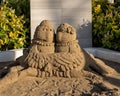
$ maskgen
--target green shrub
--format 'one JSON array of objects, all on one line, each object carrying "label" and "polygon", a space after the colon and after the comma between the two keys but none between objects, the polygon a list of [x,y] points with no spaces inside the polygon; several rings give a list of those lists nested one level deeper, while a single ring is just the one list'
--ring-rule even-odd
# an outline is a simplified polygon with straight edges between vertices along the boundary
[{"label": "green shrub", "polygon": [[30,27],[30,0],[6,0],[6,2],[8,2],[7,6],[13,8],[11,9],[15,9],[15,14],[18,16],[24,15],[25,22],[25,26]]},{"label": "green shrub", "polygon": [[92,17],[93,27],[92,25],[93,31],[93,46],[96,47],[102,47],[111,49],[120,51],[120,5],[119,7],[120,3],[120,2],[118,2],[115,4],[108,3],[108,1],[106,0],[93,0],[92,3]]},{"label": "green shrub", "polygon": [[1,5],[0,6],[0,50],[4,50],[13,49],[26,47],[27,44],[26,39],[27,38],[29,38],[26,36],[26,32],[29,30],[24,26],[25,23],[24,16],[19,16],[15,15],[15,10],[14,10],[11,8],[7,7],[7,5],[5,4]]},{"label": "green shrub", "polygon": [[6,0],[4,1],[8,2],[8,7],[13,8],[11,9],[15,9],[15,13],[18,17],[19,16],[23,15],[24,16],[23,20],[25,21],[24,25],[28,30],[26,33],[27,37],[26,40],[27,42],[25,46],[29,46],[31,41],[30,36],[30,0]]}]

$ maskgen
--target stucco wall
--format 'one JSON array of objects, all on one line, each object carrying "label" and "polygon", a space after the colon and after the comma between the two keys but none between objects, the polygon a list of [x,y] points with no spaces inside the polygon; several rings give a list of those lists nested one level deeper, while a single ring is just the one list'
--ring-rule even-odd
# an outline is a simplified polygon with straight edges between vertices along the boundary
[{"label": "stucco wall", "polygon": [[76,28],[77,30],[77,37],[81,46],[84,47],[91,47],[92,45],[92,37],[91,16],[91,0],[30,0],[31,6],[31,38],[33,38],[33,33],[34,35],[35,28],[42,20],[46,19],[51,20],[51,21],[56,29],[58,27],[60,23],[66,22],[70,24]]}]

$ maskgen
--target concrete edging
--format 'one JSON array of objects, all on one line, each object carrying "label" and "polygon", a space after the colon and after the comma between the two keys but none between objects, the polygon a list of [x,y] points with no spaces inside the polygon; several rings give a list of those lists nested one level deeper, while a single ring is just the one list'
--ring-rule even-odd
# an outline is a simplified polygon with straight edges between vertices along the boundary
[{"label": "concrete edging", "polygon": [[23,49],[13,49],[15,50],[2,51],[0,53],[0,62],[6,62],[11,61],[15,61],[16,59],[17,58],[23,55]]},{"label": "concrete edging", "polygon": [[115,51],[103,48],[85,48],[85,50],[92,54],[96,57],[107,60],[115,62],[120,63],[120,52]]},{"label": "concrete edging", "polygon": [[[85,50],[92,54],[96,57],[111,61],[113,61],[119,63],[120,63],[120,52],[113,51],[108,49],[100,48],[84,48]],[[15,61],[16,59],[17,58],[23,55],[23,49],[15,49],[15,50],[1,51],[0,54],[0,62],[2,62]]]}]

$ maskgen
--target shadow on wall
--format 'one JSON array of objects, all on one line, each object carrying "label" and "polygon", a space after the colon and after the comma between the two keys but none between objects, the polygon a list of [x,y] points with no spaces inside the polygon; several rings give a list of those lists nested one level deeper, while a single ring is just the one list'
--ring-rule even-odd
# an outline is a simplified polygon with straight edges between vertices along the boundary
[{"label": "shadow on wall", "polygon": [[88,22],[83,23],[85,24],[79,25],[78,25],[76,30],[77,32],[77,38],[79,41],[80,46],[85,48],[87,45],[87,47],[91,47],[92,45],[92,23],[88,21]]}]

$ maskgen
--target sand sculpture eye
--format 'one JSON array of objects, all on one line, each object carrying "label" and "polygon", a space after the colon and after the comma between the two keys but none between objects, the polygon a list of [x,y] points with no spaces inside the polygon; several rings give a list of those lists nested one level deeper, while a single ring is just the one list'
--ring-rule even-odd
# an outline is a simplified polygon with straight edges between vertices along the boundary
[{"label": "sand sculpture eye", "polygon": [[71,31],[73,31],[70,25],[67,29],[67,33],[72,34],[74,33]]},{"label": "sand sculpture eye", "polygon": [[43,28],[43,31],[45,31],[45,28]]},{"label": "sand sculpture eye", "polygon": [[48,31],[48,28],[46,28],[46,31]]},{"label": "sand sculpture eye", "polygon": [[73,34],[72,30],[71,32],[70,30],[70,34]]}]

